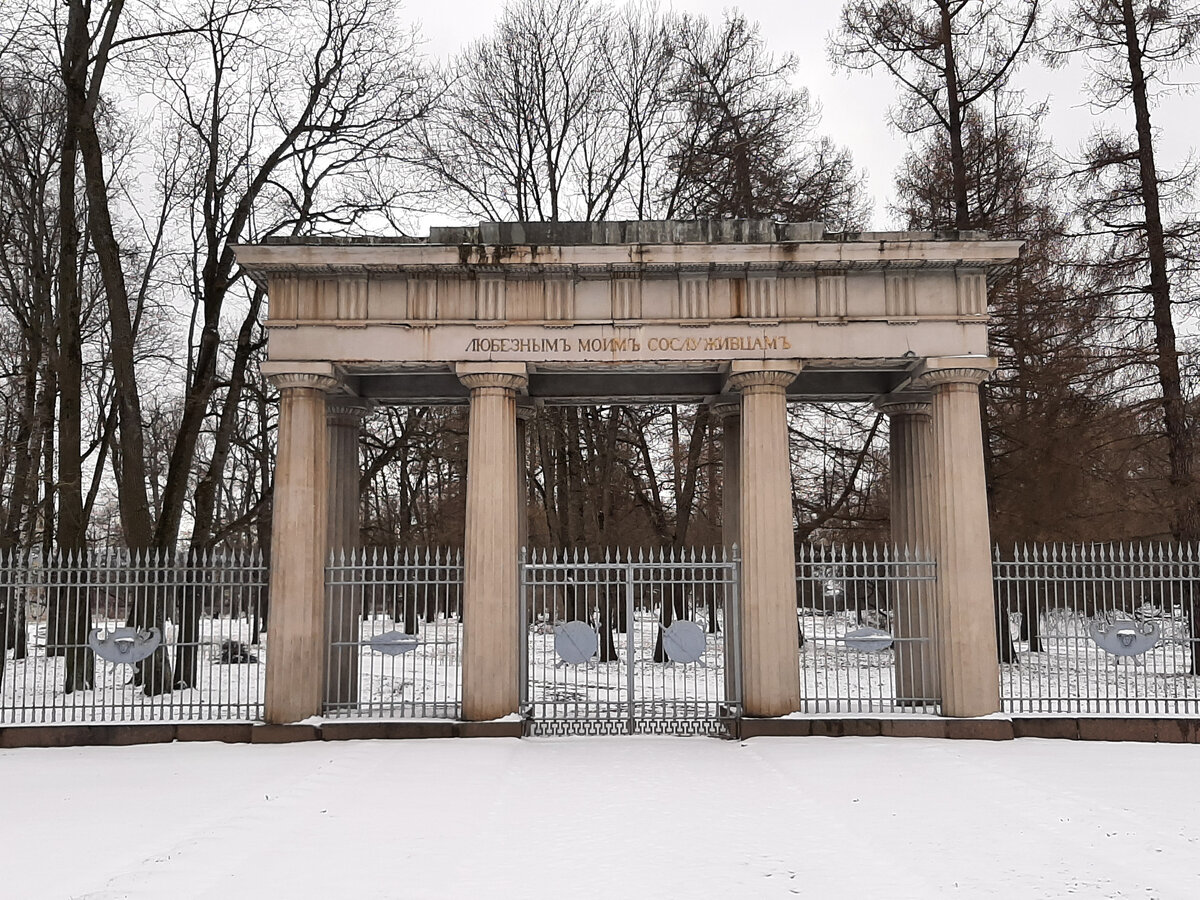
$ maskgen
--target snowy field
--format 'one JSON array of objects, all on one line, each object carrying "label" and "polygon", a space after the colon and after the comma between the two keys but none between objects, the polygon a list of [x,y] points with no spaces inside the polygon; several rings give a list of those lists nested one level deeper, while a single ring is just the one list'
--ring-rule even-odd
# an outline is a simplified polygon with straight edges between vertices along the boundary
[{"label": "snowy field", "polygon": [[343,898],[736,898],[813,897],[1194,898],[1200,895],[1200,823],[1192,785],[1200,768],[1200,746],[1020,741],[999,744],[908,739],[757,739],[740,744],[700,738],[554,739],[364,742],[278,745],[189,744],[0,751],[0,895],[16,899]]}]

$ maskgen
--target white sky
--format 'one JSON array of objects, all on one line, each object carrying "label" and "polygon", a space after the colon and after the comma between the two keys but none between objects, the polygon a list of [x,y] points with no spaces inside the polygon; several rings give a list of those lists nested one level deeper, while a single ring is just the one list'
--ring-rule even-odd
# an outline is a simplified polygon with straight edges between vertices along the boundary
[{"label": "white sky", "polygon": [[[736,5],[724,0],[678,0],[663,4],[678,11],[697,12],[719,19],[724,9],[740,8],[749,20],[760,22],[770,48],[779,54],[793,52],[799,59],[797,83],[807,88],[824,109],[821,130],[852,151],[858,168],[867,170],[868,189],[875,202],[875,228],[893,224],[885,211],[892,192],[892,176],[906,149],[905,138],[890,128],[885,115],[896,94],[892,81],[884,73],[834,72],[826,54],[826,38],[837,23],[841,0],[744,0]],[[1034,62],[1019,73],[1016,85],[1025,89],[1030,100],[1049,100],[1050,110],[1045,127],[1062,154],[1073,155],[1095,121],[1080,91],[1086,74],[1079,66],[1053,72]],[[410,2],[401,17],[421,23],[428,54],[443,57],[454,53],[466,43],[489,32],[503,4],[500,0],[457,0],[440,3]],[[1198,100],[1193,94],[1167,97],[1153,115],[1153,121],[1160,130],[1160,166],[1178,165],[1195,141]],[[1200,65],[1194,65],[1177,78],[1200,83]]]}]

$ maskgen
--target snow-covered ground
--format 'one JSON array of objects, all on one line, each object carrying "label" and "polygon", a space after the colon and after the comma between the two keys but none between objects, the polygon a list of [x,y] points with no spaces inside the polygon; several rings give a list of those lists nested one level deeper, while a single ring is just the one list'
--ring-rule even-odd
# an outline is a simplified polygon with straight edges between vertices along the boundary
[{"label": "snow-covered ground", "polygon": [[147,898],[347,898],[734,898],[813,897],[1194,898],[1200,895],[1200,823],[1192,784],[1200,767],[1200,746],[1020,741],[996,744],[908,739],[756,739],[740,744],[700,738],[556,739],[363,742],[256,745],[187,744],[0,751],[0,896],[15,898]]}]

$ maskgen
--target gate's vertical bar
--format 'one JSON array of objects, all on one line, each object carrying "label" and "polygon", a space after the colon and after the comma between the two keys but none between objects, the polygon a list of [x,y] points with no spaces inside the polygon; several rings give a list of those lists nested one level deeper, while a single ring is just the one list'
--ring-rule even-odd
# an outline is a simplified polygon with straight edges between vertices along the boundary
[{"label": "gate's vertical bar", "polygon": [[528,569],[528,551],[526,546],[522,545],[519,554],[519,581],[518,620],[516,624],[518,632],[519,672],[520,683],[519,692],[519,711],[522,716],[528,716],[529,688],[529,646],[530,632],[527,611]]},{"label": "gate's vertical bar", "polygon": [[626,624],[626,689],[627,733],[632,734],[636,733],[635,728],[634,686],[635,682],[634,663],[634,634],[635,630],[633,589],[634,577],[634,570],[631,552],[629,561],[625,567],[625,602]]},{"label": "gate's vertical bar", "polygon": [[732,545],[732,559],[726,594],[728,604],[725,610],[726,665],[728,666],[732,654],[733,676],[729,682],[733,687],[734,695],[731,699],[735,705],[734,714],[740,719],[742,706],[742,673],[740,619],[740,601],[739,588],[741,572],[741,559],[738,543]]}]

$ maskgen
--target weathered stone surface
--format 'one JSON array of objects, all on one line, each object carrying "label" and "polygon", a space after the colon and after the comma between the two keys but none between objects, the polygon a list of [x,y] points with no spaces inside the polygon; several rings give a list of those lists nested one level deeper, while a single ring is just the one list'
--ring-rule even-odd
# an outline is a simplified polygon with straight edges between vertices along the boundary
[{"label": "weathered stone surface", "polygon": [[458,375],[471,392],[468,440],[466,523],[464,556],[462,677],[463,681],[463,718],[474,721],[498,719],[517,711],[520,656],[518,642],[519,580],[518,574],[520,495],[517,476],[516,393],[527,383],[523,366],[495,364],[458,367]]},{"label": "weathered stone surface", "polygon": [[[889,416],[890,444],[889,452],[891,540],[894,546],[911,559],[936,559],[933,524],[936,506],[932,467],[933,438],[931,398],[925,394],[902,394],[881,398],[877,406]],[[936,605],[934,601],[934,585],[926,582],[902,581],[895,585],[892,626],[895,637],[895,680],[897,697],[912,700],[940,698],[936,637]]]},{"label": "weathered stone surface", "polygon": [[318,740],[320,736],[320,729],[314,725],[289,724],[285,725],[263,724],[254,726],[251,732],[251,743],[286,743]]},{"label": "weathered stone surface", "polygon": [[326,393],[339,385],[333,377],[306,372],[276,372],[269,377],[281,393],[272,523],[270,649],[266,664],[265,715],[270,723],[296,722],[321,712],[325,666],[326,603],[325,578],[328,525],[328,439],[326,417]]},{"label": "weathered stone surface", "polygon": [[1154,719],[1132,717],[1128,718],[1105,717],[1101,718],[1089,717],[1082,717],[1078,720],[1079,738],[1083,740],[1153,742],[1157,740],[1157,724]]},{"label": "weathered stone surface", "polygon": [[984,359],[929,360],[916,384],[932,391],[932,479],[937,496],[932,532],[937,557],[936,618],[938,625],[938,658],[943,715],[955,717],[977,717],[999,712],[1000,704],[990,540],[978,388],[995,366],[994,360]]},{"label": "weathered stone surface", "polygon": [[745,713],[751,716],[781,716],[799,709],[800,697],[797,654],[798,630],[795,596],[795,555],[792,526],[791,475],[787,431],[785,389],[800,368],[790,361],[770,361],[760,365],[736,364],[731,371],[730,387],[742,394],[740,483],[741,579],[742,690]]},{"label": "weathered stone surface", "polygon": [[1018,738],[1044,738],[1078,740],[1079,736],[1079,723],[1077,718],[1065,718],[1019,717],[1012,720],[1014,736]]},{"label": "weathered stone surface", "polygon": [[966,718],[962,719],[945,719],[946,737],[953,739],[984,740],[1010,740],[1014,738],[1014,732],[1013,723],[1006,719],[990,719],[986,718],[974,719]]}]

